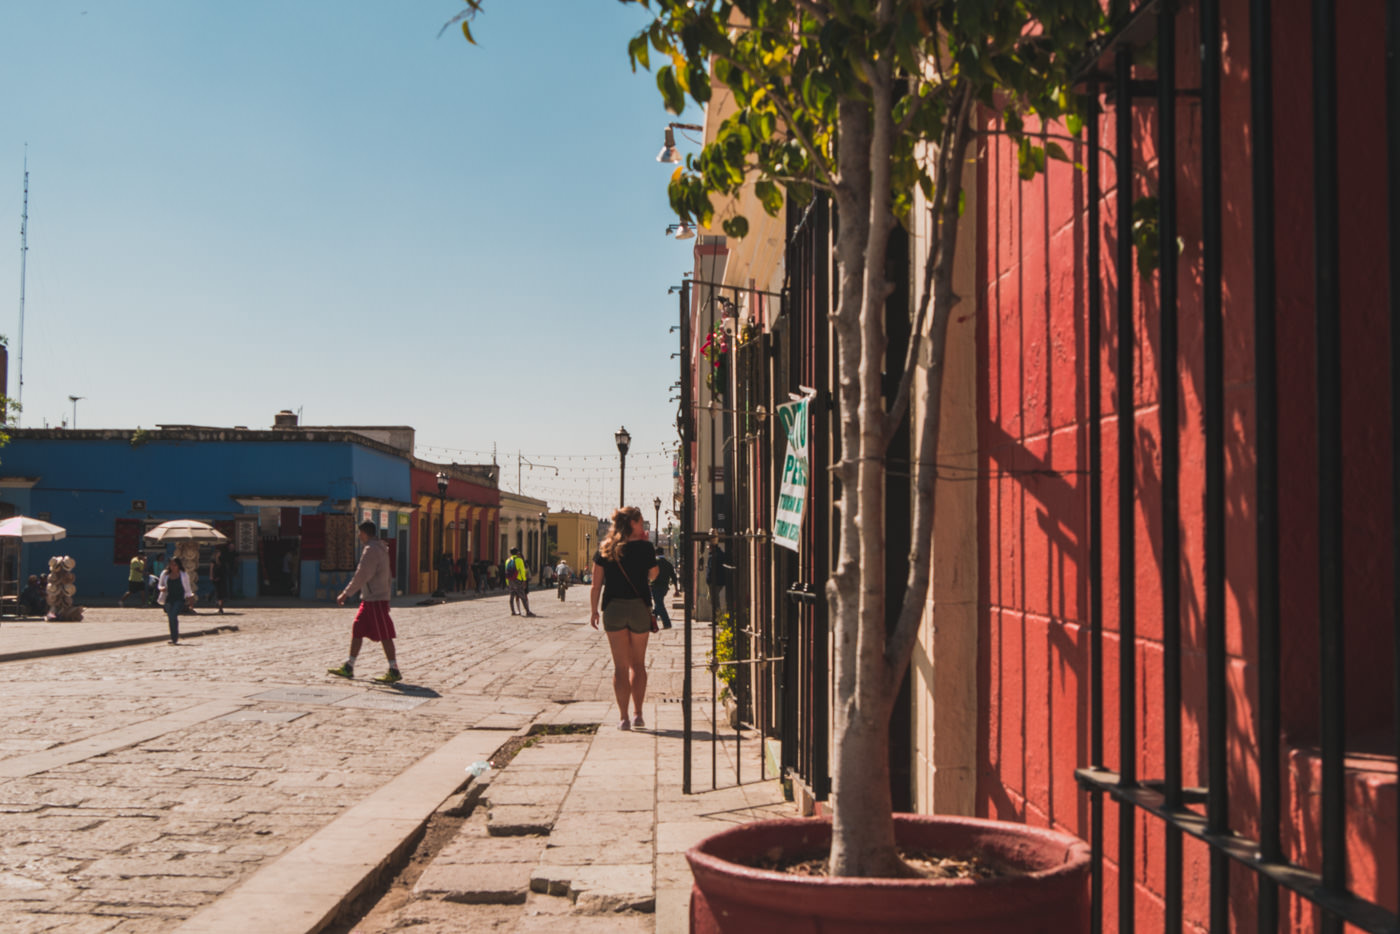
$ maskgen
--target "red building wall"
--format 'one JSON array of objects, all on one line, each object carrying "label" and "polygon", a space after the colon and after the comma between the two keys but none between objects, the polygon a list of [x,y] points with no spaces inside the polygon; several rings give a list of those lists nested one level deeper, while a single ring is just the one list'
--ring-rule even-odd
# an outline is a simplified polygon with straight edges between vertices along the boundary
[{"label": "red building wall", "polygon": [[[980,604],[978,812],[1089,835],[1088,800],[1074,785],[1074,768],[1089,764],[1087,368],[1097,364],[1101,374],[1105,766],[1118,769],[1118,518],[1115,228],[1113,166],[1104,156],[1101,218],[1103,341],[1095,355],[1086,344],[1088,230],[1084,174],[1060,162],[1029,184],[1018,179],[1014,145],[990,135],[981,150],[979,257]],[[1378,0],[1341,4],[1343,303],[1346,370],[1345,477],[1348,749],[1358,753],[1349,772],[1349,853],[1353,890],[1395,908],[1395,760],[1362,755],[1394,748],[1391,689],[1390,475],[1385,260],[1382,7]],[[1285,817],[1292,857],[1317,869],[1316,761],[1318,672],[1316,515],[1309,2],[1284,0],[1275,4],[1277,200],[1284,671]],[[1223,114],[1227,625],[1231,826],[1258,837],[1257,618],[1248,22],[1245,0],[1224,0]],[[1180,399],[1184,784],[1204,786],[1204,517],[1203,360],[1199,101],[1183,96],[1176,112],[1180,236],[1179,357],[1174,370]],[[1136,578],[1137,739],[1130,744],[1141,777],[1160,778],[1163,772],[1161,509],[1157,278],[1135,272],[1133,410]],[[1135,914],[1141,931],[1162,930],[1164,827],[1138,813]],[[1134,108],[1135,197],[1156,192],[1156,104],[1140,100]],[[1207,861],[1204,847],[1187,842],[1184,874],[1188,928],[1206,930]],[[1200,88],[1195,4],[1185,3],[1179,17],[1178,86]],[[1118,808],[1105,806],[1105,925],[1116,931]],[[1230,879],[1235,928],[1253,930],[1255,882],[1237,868]],[[1311,911],[1289,904],[1290,930],[1312,930]],[[1101,124],[1103,145],[1112,150],[1115,113],[1109,101]]]},{"label": "red building wall", "polygon": [[[480,553],[467,556],[473,561],[480,557],[494,562],[500,560],[497,553],[500,494],[498,488],[450,477],[446,495],[447,523],[458,522],[460,527],[454,530],[446,543],[446,550],[455,557],[461,557],[461,523],[465,522],[469,506],[481,512],[482,539],[477,545]],[[435,529],[439,520],[441,506],[436,478],[437,471],[411,466],[410,471],[411,495],[416,503],[423,497],[432,497],[431,508],[415,510],[410,526],[410,587],[420,580],[420,565],[422,545],[422,523],[432,522]],[[435,567],[428,575],[436,574]]]}]

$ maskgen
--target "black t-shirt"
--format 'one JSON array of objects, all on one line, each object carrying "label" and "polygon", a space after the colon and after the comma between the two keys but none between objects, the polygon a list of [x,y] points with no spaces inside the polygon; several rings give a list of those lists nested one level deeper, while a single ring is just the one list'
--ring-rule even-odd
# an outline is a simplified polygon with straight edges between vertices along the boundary
[{"label": "black t-shirt", "polygon": [[636,540],[623,543],[620,562],[605,560],[599,552],[594,554],[593,563],[604,568],[604,585],[601,608],[605,608],[612,599],[639,599],[650,600],[649,585],[650,570],[656,566],[656,552],[651,542],[644,540]]}]

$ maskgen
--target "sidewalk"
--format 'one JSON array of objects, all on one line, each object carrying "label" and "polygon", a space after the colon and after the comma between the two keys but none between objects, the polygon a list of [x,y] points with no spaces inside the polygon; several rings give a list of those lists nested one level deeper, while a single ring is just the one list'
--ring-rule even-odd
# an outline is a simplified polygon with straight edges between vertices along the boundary
[{"label": "sidewalk", "polygon": [[[0,621],[0,662],[5,662],[169,641],[169,628],[163,611],[132,607],[129,619],[77,622],[48,622],[36,619]],[[180,617],[180,639],[235,631],[239,629],[232,619],[209,611]]]},{"label": "sidewalk", "polygon": [[648,727],[624,732],[617,728],[615,706],[599,702],[567,705],[535,726],[602,725],[595,735],[542,735],[501,770],[486,773],[477,783],[478,806],[422,873],[407,904],[372,911],[356,925],[334,928],[365,934],[410,929],[417,934],[477,930],[538,934],[542,932],[678,934],[687,931],[691,876],[683,853],[698,840],[734,823],[796,815],[774,777],[760,782],[757,734],[745,734],[740,752],[746,785],[735,785],[733,731],[718,745],[717,790],[712,790],[708,702],[694,705],[693,795],[682,793],[683,743],[681,704],[664,701],[646,704]]}]

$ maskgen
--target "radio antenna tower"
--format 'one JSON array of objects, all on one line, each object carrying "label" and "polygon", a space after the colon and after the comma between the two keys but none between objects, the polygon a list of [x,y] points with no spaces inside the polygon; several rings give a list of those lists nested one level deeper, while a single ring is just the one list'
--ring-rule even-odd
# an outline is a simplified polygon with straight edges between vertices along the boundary
[{"label": "radio antenna tower", "polygon": [[24,176],[23,205],[21,231],[21,264],[18,341],[18,385],[16,403],[15,425],[18,426],[22,417],[23,371],[25,300],[25,290],[27,255],[27,210],[29,190],[29,175],[27,167],[27,142],[24,157]]}]

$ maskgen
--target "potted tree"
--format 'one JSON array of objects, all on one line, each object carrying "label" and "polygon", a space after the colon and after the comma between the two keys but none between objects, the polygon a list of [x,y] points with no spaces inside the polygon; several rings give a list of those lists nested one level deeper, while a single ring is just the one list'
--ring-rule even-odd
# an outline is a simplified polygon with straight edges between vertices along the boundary
[{"label": "potted tree", "polygon": [[[841,449],[840,556],[826,594],[832,605],[836,637],[832,820],[751,824],[713,836],[688,854],[697,881],[691,923],[700,930],[870,930],[874,929],[1064,931],[1083,927],[1087,903],[1088,848],[1077,839],[1015,824],[893,815],[888,771],[889,717],[917,639],[931,580],[935,470],[916,468],[913,549],[903,594],[885,593],[884,514],[885,452],[911,404],[917,449],[931,463],[939,441],[942,379],[949,321],[959,300],[953,287],[965,164],[979,134],[1001,132],[1016,142],[1022,179],[1032,179],[1052,159],[1071,159],[1055,135],[1072,144],[1083,128],[1069,73],[1108,26],[1102,3],[1092,0],[637,0],[655,11],[652,21],[628,46],[634,66],[658,63],[655,80],[669,110],[680,114],[689,98],[705,106],[714,80],[729,90],[736,106],[701,152],[671,177],[669,201],[683,222],[714,225],[713,195],[732,195],[748,183],[768,214],[776,216],[787,197],[803,204],[819,190],[831,195],[837,210],[838,300],[833,322],[837,340]],[[897,393],[889,404],[884,396],[886,260],[891,233],[918,209],[930,212],[923,285]],[[901,857],[901,848],[980,854],[1010,873],[993,880],[927,881]],[[826,876],[801,878],[754,868],[755,856],[772,851],[825,853]],[[744,237],[748,219],[735,214],[721,219],[727,236]],[[887,636],[886,601],[900,599],[896,629]]]},{"label": "potted tree", "polygon": [[[1067,931],[1085,927],[1088,848],[1075,838],[1010,823],[893,814],[888,769],[889,717],[917,639],[931,580],[935,470],[916,468],[912,553],[895,629],[887,635],[884,534],[884,455],[910,407],[918,452],[937,452],[947,328],[959,298],[953,290],[964,168],[978,136],[998,132],[1016,142],[1022,179],[1032,179],[1052,159],[1071,159],[1059,141],[1074,144],[1082,126],[1069,72],[1109,25],[1099,0],[628,0],[652,10],[652,20],[627,46],[634,67],[652,68],[668,110],[679,114],[691,99],[705,106],[714,80],[732,92],[735,108],[702,151],[673,174],[668,196],[681,221],[709,227],[717,220],[711,195],[732,195],[748,184],[766,211],[775,217],[788,197],[800,204],[824,190],[837,206],[838,299],[833,324],[837,339],[841,448],[840,555],[827,589],[836,628],[832,820],[760,822],[717,834],[688,853],[696,881],[691,926],[698,930],[812,930]],[[897,392],[888,404],[884,396],[886,261],[892,231],[919,210],[929,213],[923,284]],[[925,880],[901,855],[901,848],[979,854],[1008,872],[996,879]],[[825,876],[797,876],[753,867],[773,853],[825,855]],[[748,219],[734,214],[721,219],[728,236],[744,237]],[[483,0],[469,0],[459,21],[470,41],[469,21]]]}]

